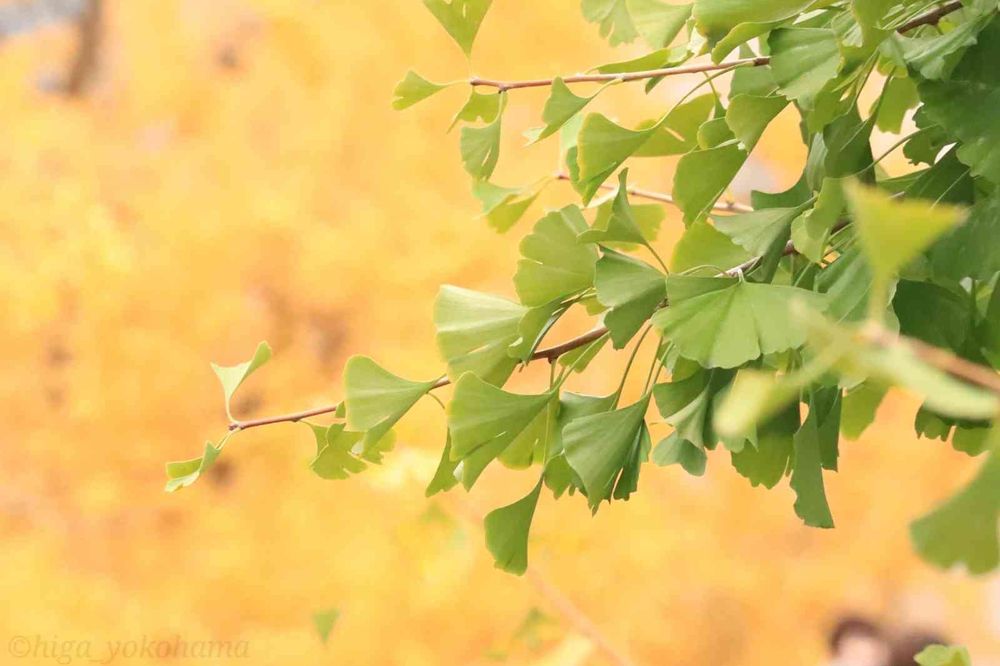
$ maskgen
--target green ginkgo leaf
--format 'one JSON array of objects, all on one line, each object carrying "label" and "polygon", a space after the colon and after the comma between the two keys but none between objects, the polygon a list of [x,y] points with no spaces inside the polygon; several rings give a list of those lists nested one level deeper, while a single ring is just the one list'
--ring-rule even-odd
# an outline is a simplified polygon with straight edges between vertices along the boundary
[{"label": "green ginkgo leaf", "polygon": [[411,69],[393,91],[394,96],[392,107],[397,110],[402,110],[410,107],[434,95],[453,84],[441,84],[428,81]]},{"label": "green ginkgo leaf", "polygon": [[770,33],[768,43],[772,53],[770,66],[781,94],[807,108],[811,108],[816,97],[837,74],[841,65],[841,57],[837,37],[833,30],[821,28],[781,28]]},{"label": "green ginkgo leaf", "polygon": [[229,437],[229,434],[216,446],[210,442],[206,443],[203,456],[195,459],[167,463],[166,470],[168,481],[165,487],[165,492],[173,492],[181,488],[190,486],[206,471],[214,464]]},{"label": "green ginkgo leaf", "polygon": [[313,622],[322,643],[326,644],[340,616],[340,611],[336,607],[324,610],[313,613]]},{"label": "green ginkgo leaf", "polygon": [[704,94],[677,105],[669,111],[665,117],[658,121],[649,121],[640,125],[640,129],[652,129],[652,134],[634,153],[634,157],[658,157],[684,154],[698,147],[698,130],[705,124],[718,102],[714,94]]},{"label": "green ginkgo leaf", "polygon": [[654,315],[653,322],[666,338],[674,343],[682,356],[696,361],[705,367],[733,368],[764,355],[800,347],[806,340],[805,329],[790,312],[790,303],[797,300],[817,306],[822,303],[821,295],[803,289],[771,284],[751,283],[735,278],[705,278],[672,275],[667,278],[668,306]]},{"label": "green ginkgo leaf", "polygon": [[725,121],[746,152],[752,150],[766,128],[788,104],[788,100],[782,96],[772,95],[766,96],[742,94],[732,97],[725,115]]},{"label": "green ginkgo leaf", "polygon": [[1000,236],[1000,195],[993,195],[982,199],[971,208],[966,222],[950,231],[934,244],[929,253],[935,275],[957,281],[967,277],[988,282],[1000,269],[1000,245],[997,241]]},{"label": "green ginkgo leaf", "polygon": [[773,488],[789,472],[794,448],[794,437],[800,426],[799,404],[796,402],[787,406],[770,419],[757,428],[756,446],[746,446],[740,451],[731,453],[732,463],[737,472],[749,480],[753,486],[762,485],[767,488]]},{"label": "green ginkgo leaf", "polygon": [[710,149],[695,150],[683,156],[678,163],[673,182],[673,196],[684,214],[684,222],[689,225],[694,222],[705,217],[726,190],[746,160],[747,154],[735,141]]},{"label": "green ginkgo leaf", "polygon": [[652,458],[653,462],[659,466],[667,466],[678,464],[687,472],[693,476],[704,476],[707,464],[707,455],[705,450],[696,446],[675,432],[660,442],[654,451]]},{"label": "green ginkgo leaf", "polygon": [[873,271],[873,277],[876,283],[888,281],[906,264],[947,231],[962,222],[966,213],[960,208],[941,204],[935,205],[925,201],[902,201],[894,199],[887,193],[853,183],[846,183],[845,188],[846,196],[865,255]]},{"label": "green ginkgo leaf", "polygon": [[972,666],[971,658],[966,648],[957,646],[931,645],[923,649],[915,658],[915,662],[921,666]]},{"label": "green ginkgo leaf", "polygon": [[717,438],[713,430],[713,410],[718,395],[730,384],[734,375],[733,371],[717,369],[706,370],[688,362],[686,368],[679,363],[670,382],[657,384],[653,390],[653,395],[660,414],[669,425],[673,426],[676,434],[682,439],[700,448],[714,448],[717,442]]},{"label": "green ginkgo leaf", "polygon": [[597,243],[620,242],[647,245],[648,241],[644,232],[638,221],[628,200],[627,185],[628,170],[624,169],[619,175],[619,187],[612,201],[608,214],[602,215],[595,222],[594,226],[578,235],[579,243]]},{"label": "green ginkgo leaf", "polygon": [[782,21],[799,15],[813,6],[819,6],[826,3],[815,0],[770,0],[764,3],[757,0],[695,0],[693,12],[699,31],[714,42],[722,38],[731,30],[744,23],[768,23]]},{"label": "green ginkgo leaf", "polygon": [[360,473],[367,468],[367,464],[354,453],[355,447],[361,447],[364,433],[346,431],[344,424],[335,424],[328,426],[320,426],[307,423],[313,432],[316,439],[317,449],[316,455],[310,463],[310,469],[323,479],[332,480],[343,480],[354,474]]},{"label": "green ginkgo leaf", "polygon": [[791,223],[791,239],[797,251],[815,263],[820,263],[825,255],[830,234],[839,221],[846,205],[843,190],[843,181],[833,178],[825,178],[815,204],[812,209],[802,214]]},{"label": "green ginkgo leaf", "polygon": [[996,110],[1000,105],[1000,69],[996,65],[1000,56],[1000,17],[995,16],[980,34],[978,44],[968,49],[948,80],[921,82],[918,87],[927,117],[962,142],[957,153],[960,160],[970,167],[974,176],[982,176],[996,184],[1000,184],[1000,152],[995,147],[1000,144],[1000,123],[996,123]]},{"label": "green ginkgo leaf", "polygon": [[581,111],[601,92],[602,88],[589,97],[581,97],[574,94],[560,77],[556,77],[550,87],[550,95],[543,109],[542,116],[545,126],[531,133],[530,138],[533,143],[544,139],[556,133],[568,122]]},{"label": "green ginkgo leaf", "polygon": [[500,112],[501,108],[502,95],[496,92],[486,93],[480,93],[477,89],[472,88],[468,99],[461,109],[455,114],[449,127],[449,132],[460,122],[471,123],[480,122],[488,124],[493,122]]},{"label": "green ginkgo leaf", "polygon": [[269,360],[272,354],[270,346],[265,342],[260,342],[252,358],[245,362],[232,366],[220,366],[213,363],[210,365],[221,383],[224,392],[226,413],[230,420],[233,420],[230,403],[232,398],[236,391],[246,379]]},{"label": "green ginkgo leaf", "polygon": [[506,93],[499,93],[499,108],[493,120],[488,124],[481,127],[462,127],[460,142],[461,159],[466,170],[476,180],[488,180],[494,171],[499,158],[502,121],[503,113],[506,102]]},{"label": "green ginkgo leaf", "polygon": [[425,490],[425,497],[431,497],[441,492],[446,492],[459,483],[460,477],[458,469],[461,463],[461,460],[453,460],[451,454],[451,439],[450,432],[434,475]]},{"label": "green ginkgo leaf", "polygon": [[437,344],[447,364],[449,377],[456,379],[469,371],[490,383],[502,386],[517,365],[517,360],[509,355],[508,348],[522,337],[519,325],[529,308],[504,298],[457,287],[446,285],[441,288],[435,304],[434,318]]},{"label": "green ginkgo leaf", "polygon": [[541,491],[542,482],[540,479],[531,492],[523,498],[513,503],[490,512],[485,519],[486,545],[493,557],[497,568],[516,575],[521,575],[527,570],[528,560],[527,548],[530,529]]},{"label": "green ginkgo leaf", "polygon": [[573,295],[592,286],[594,279],[594,267],[598,257],[597,250],[591,245],[577,242],[577,237],[588,229],[586,221],[577,205],[569,205],[558,211],[551,212],[536,223],[532,233],[525,237],[520,244],[522,258],[519,262],[514,282],[520,301],[525,305],[532,307],[538,306]]},{"label": "green ginkgo leaf", "polygon": [[668,4],[659,0],[626,0],[626,6],[636,30],[651,49],[660,49],[669,45],[674,40],[684,27],[691,15],[692,9],[692,4]]},{"label": "green ginkgo leaf", "polygon": [[619,126],[601,114],[591,113],[585,117],[578,136],[577,162],[579,169],[579,174],[574,185],[582,197],[585,203],[589,202],[604,181],[611,175],[654,134],[656,126],[641,130],[632,130]]},{"label": "green ginkgo leaf", "polygon": [[764,255],[779,237],[787,237],[793,221],[801,212],[801,208],[768,208],[747,213],[729,216],[715,216],[713,220],[716,228],[737,244],[756,256]]},{"label": "green ginkgo leaf", "polygon": [[602,501],[610,499],[617,483],[623,477],[626,466],[633,462],[642,445],[643,439],[649,440],[644,418],[650,398],[648,394],[634,404],[622,409],[578,418],[568,422],[562,430],[562,442],[569,465],[582,481],[591,509],[596,511]]},{"label": "green ginkgo leaf", "polygon": [[567,462],[562,439],[562,432],[567,424],[576,419],[610,411],[615,407],[617,394],[600,397],[564,392],[559,396],[558,415],[549,445],[549,458],[545,465],[544,480],[556,498],[568,490],[582,489],[582,482]]},{"label": "green ginkgo leaf", "polygon": [[923,558],[945,569],[961,562],[971,574],[982,574],[992,571],[1000,562],[1000,547],[998,543],[998,519],[1000,515],[1000,455],[993,451],[983,464],[976,476],[968,485],[937,508],[911,525],[911,537],[915,547]]},{"label": "green ginkgo leaf", "polygon": [[717,273],[741,264],[752,258],[753,254],[733,242],[727,235],[719,231],[711,224],[703,219],[690,225],[675,245],[670,262],[670,269],[674,272],[684,272],[699,267],[714,268]]},{"label": "green ginkgo leaf", "polygon": [[436,380],[416,382],[403,379],[385,370],[368,357],[354,356],[347,361],[344,371],[344,383],[347,426],[353,431],[366,432],[366,440],[373,443],[382,439],[402,416],[411,409],[415,403],[435,386]]},{"label": "green ginkgo leaf", "polygon": [[892,38],[899,50],[899,59],[902,64],[919,73],[922,78],[931,80],[942,79],[949,75],[964,51],[977,42],[977,35],[985,26],[989,18],[988,14],[959,24],[954,29],[941,33],[934,33],[913,37],[893,34]]},{"label": "green ginkgo leaf", "polygon": [[834,524],[826,496],[822,473],[823,467],[821,449],[821,439],[818,415],[811,410],[805,421],[795,434],[793,440],[794,450],[790,484],[796,495],[794,506],[795,512],[808,526],[822,528],[833,528]]},{"label": "green ginkgo leaf", "polygon": [[454,397],[448,408],[448,425],[451,438],[451,459],[464,461],[463,484],[469,489],[487,464],[506,450],[536,419],[553,399],[555,393],[551,392],[535,395],[518,395],[501,390],[468,372],[462,376],[456,384]]},{"label": "green ginkgo leaf", "polygon": [[500,233],[506,232],[520,220],[537,198],[544,186],[544,182],[533,187],[510,188],[499,186],[484,180],[479,180],[473,185],[473,194],[480,202],[482,207],[481,216],[485,217],[489,225]]},{"label": "green ginkgo leaf", "polygon": [[638,35],[625,0],[582,0],[581,7],[584,18],[590,22],[599,24],[600,35],[607,38],[611,46],[632,42]]},{"label": "green ginkgo leaf", "polygon": [[472,47],[481,25],[491,5],[493,0],[424,0],[425,5],[435,17],[442,26],[461,48],[467,57],[471,54]]},{"label": "green ginkgo leaf", "polygon": [[605,316],[604,322],[609,330],[614,347],[618,349],[624,348],[666,297],[665,275],[651,266],[635,258],[606,249],[597,264],[594,282],[598,301],[611,309]]}]

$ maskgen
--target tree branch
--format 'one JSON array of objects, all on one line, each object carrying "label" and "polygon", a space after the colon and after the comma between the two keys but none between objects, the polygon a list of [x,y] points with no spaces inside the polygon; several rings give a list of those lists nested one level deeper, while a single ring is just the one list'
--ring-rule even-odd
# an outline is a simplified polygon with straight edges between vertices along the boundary
[{"label": "tree branch", "polygon": [[[629,195],[670,204],[677,205],[675,198],[669,194],[646,190],[634,187],[628,187],[626,191]],[[713,210],[721,212],[748,213],[754,210],[751,206],[733,201],[713,204]],[[604,183],[599,186],[600,189],[609,191],[617,190],[617,186],[609,183]],[[555,175],[556,180],[569,181],[570,178],[568,174],[560,172]]]},{"label": "tree branch", "polygon": [[962,8],[964,4],[959,0],[949,2],[926,14],[918,17],[904,24],[897,28],[897,32],[904,33],[917,27],[936,24],[945,16]]},{"label": "tree branch", "polygon": [[86,9],[81,15],[79,21],[79,41],[76,54],[69,73],[64,89],[67,95],[74,97],[80,96],[85,90],[96,68],[99,54],[102,31],[104,0],[89,0]]}]

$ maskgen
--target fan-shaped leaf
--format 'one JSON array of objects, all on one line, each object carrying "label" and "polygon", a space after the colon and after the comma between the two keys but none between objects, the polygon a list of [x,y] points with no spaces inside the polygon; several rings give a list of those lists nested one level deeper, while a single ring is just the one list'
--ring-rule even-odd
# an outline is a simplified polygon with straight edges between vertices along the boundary
[{"label": "fan-shaped leaf", "polygon": [[612,310],[605,316],[605,324],[608,328],[615,348],[620,349],[626,345],[665,298],[666,294],[664,274],[640,260],[607,249],[596,265],[595,285],[599,302]]},{"label": "fan-shaped leaf", "polygon": [[491,5],[493,0],[424,0],[425,5],[435,17],[442,26],[461,48],[468,57],[471,53],[473,44],[483,21]]},{"label": "fan-shaped leaf", "polygon": [[526,496],[512,504],[492,511],[485,517],[486,545],[493,557],[497,568],[518,575],[523,574],[527,569],[528,558],[527,554],[528,538],[533,517],[541,491],[542,483],[540,479],[532,491]]},{"label": "fan-shaped leaf", "polygon": [[522,337],[518,325],[528,311],[526,307],[500,297],[446,285],[441,288],[435,305],[434,320],[437,332],[437,344],[447,364],[450,378],[456,379],[466,372],[472,372],[487,382],[501,386],[510,375],[518,361],[508,354],[508,348]]},{"label": "fan-shaped leaf", "polygon": [[230,420],[233,420],[230,404],[232,398],[236,391],[246,379],[269,360],[272,354],[270,346],[265,342],[260,342],[252,358],[248,361],[232,366],[220,366],[213,363],[210,365],[221,383],[224,392],[226,413]]},{"label": "fan-shaped leaf", "polygon": [[434,95],[453,84],[440,84],[429,81],[410,69],[394,90],[394,98],[392,105],[395,110],[402,110],[408,108]]},{"label": "fan-shaped leaf", "polygon": [[521,241],[520,248],[523,259],[519,260],[514,282],[519,298],[524,305],[537,306],[575,294],[593,285],[594,269],[598,254],[593,246],[577,242],[577,236],[587,231],[586,221],[577,206],[571,205],[550,213],[537,222],[533,231]]},{"label": "fan-shaped leaf", "polygon": [[371,359],[363,356],[352,356],[346,364],[344,371],[344,382],[347,425],[352,431],[366,432],[365,441],[372,444],[382,439],[402,416],[411,409],[416,402],[433,388],[437,381],[416,382],[403,379],[383,369]]}]

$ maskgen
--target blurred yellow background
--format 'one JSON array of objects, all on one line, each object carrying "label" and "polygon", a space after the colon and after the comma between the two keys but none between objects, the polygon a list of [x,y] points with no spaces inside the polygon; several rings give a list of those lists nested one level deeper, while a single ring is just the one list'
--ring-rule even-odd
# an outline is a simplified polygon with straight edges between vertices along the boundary
[{"label": "blurred yellow background", "polygon": [[[637,664],[821,664],[829,626],[845,611],[867,612],[895,627],[931,627],[970,647],[977,664],[1000,663],[1000,579],[936,571],[915,558],[906,524],[967,480],[975,464],[942,442],[916,441],[912,427],[915,403],[893,395],[861,441],[842,443],[841,473],[827,479],[837,530],[810,530],[794,516],[790,489],[752,489],[716,451],[703,478],[691,478],[677,467],[645,466],[638,495],[590,516],[582,498],[543,499],[535,519],[530,555],[536,578],[516,578],[494,569],[478,524],[466,518],[520,498],[534,479],[498,468],[489,470],[475,490],[425,501],[423,493],[444,441],[441,409],[427,400],[400,424],[398,444],[383,466],[346,481],[324,482],[306,468],[315,447],[307,427],[289,424],[248,432],[232,440],[211,476],[174,495],[163,494],[163,462],[191,457],[226,431],[221,392],[207,362],[234,363],[248,358],[259,339],[271,342],[277,357],[242,389],[235,411],[245,417],[309,408],[340,399],[340,366],[353,353],[369,354],[403,377],[430,378],[440,373],[429,313],[441,282],[509,295],[519,239],[544,207],[573,200],[568,186],[554,183],[520,226],[499,237],[480,219],[458,156],[458,133],[444,134],[465,93],[459,86],[403,114],[390,110],[391,89],[410,66],[435,81],[466,77],[471,67],[418,0],[128,0],[108,3],[97,69],[85,95],[73,100],[53,90],[75,53],[73,28],[52,26],[0,43],[0,313],[3,481],[0,485],[0,663],[54,663],[43,653],[14,660],[6,641],[93,641],[92,658],[105,658],[107,640],[246,641],[247,653],[232,664],[605,664],[605,658],[552,601],[555,587]],[[488,16],[473,55],[471,73],[510,78],[568,73],[637,53],[610,49],[581,18],[577,0],[502,0]],[[509,106],[497,182],[523,185],[555,168],[555,145],[521,148],[520,131],[538,124],[544,91],[522,91]],[[767,135],[745,180],[748,187],[784,187],[796,180],[804,154],[790,113]],[[594,107],[631,122],[650,115],[693,83],[680,77],[648,98],[625,85],[606,94]],[[574,388],[596,392],[614,385],[622,359],[609,354]],[[638,185],[667,192],[671,175],[661,160],[638,168]],[[325,646],[310,623],[312,613],[332,606],[342,614]],[[683,226],[672,209],[659,242],[666,253]],[[160,663],[138,654],[127,663]]]}]

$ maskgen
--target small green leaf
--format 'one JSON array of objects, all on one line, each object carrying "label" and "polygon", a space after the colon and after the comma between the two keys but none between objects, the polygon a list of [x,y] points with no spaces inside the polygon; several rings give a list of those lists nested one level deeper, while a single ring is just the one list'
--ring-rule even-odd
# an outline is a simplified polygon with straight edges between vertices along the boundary
[{"label": "small green leaf", "polygon": [[473,194],[480,202],[482,206],[481,216],[486,217],[488,224],[498,232],[503,233],[509,230],[516,222],[520,220],[537,198],[544,184],[529,188],[509,188],[496,185],[484,180],[479,180],[473,185]]},{"label": "small green leaf", "polygon": [[919,73],[922,78],[934,80],[947,78],[965,50],[977,42],[977,35],[985,25],[989,15],[961,23],[953,29],[943,33],[933,33],[923,36],[912,37],[896,34],[891,37],[900,50],[900,58],[910,69]]},{"label": "small green leaf", "polygon": [[730,385],[734,375],[733,371],[716,369],[705,370],[688,361],[688,369],[682,370],[682,363],[678,363],[670,382],[655,385],[653,391],[654,398],[660,414],[669,425],[673,426],[677,436],[699,448],[714,448],[718,439],[713,428],[713,417],[715,404],[720,393]]},{"label": "small green leaf", "polygon": [[698,130],[705,124],[716,105],[717,99],[715,95],[710,93],[695,97],[672,108],[665,117],[658,121],[649,121],[640,125],[640,130],[652,130],[652,134],[634,153],[634,157],[656,157],[682,155],[698,148]]},{"label": "small green leaf", "polygon": [[[610,207],[603,210],[596,220],[594,226],[578,235],[578,241],[582,243],[597,243],[620,242],[648,245],[647,237],[639,223],[628,200],[627,187],[628,170],[624,169],[619,175],[619,186]],[[657,206],[661,213],[656,218],[656,228],[662,218],[662,210]]]},{"label": "small green leaf", "polygon": [[435,17],[442,26],[461,48],[467,56],[471,55],[473,44],[485,16],[491,5],[493,0],[423,0],[425,5]]},{"label": "small green leaf", "polygon": [[221,383],[224,390],[226,415],[233,421],[230,404],[232,397],[244,381],[271,358],[272,352],[270,346],[265,342],[260,342],[252,358],[248,361],[232,366],[220,366],[212,363],[211,366]]},{"label": "small green leaf", "polygon": [[216,446],[207,441],[203,456],[190,460],[167,463],[166,470],[168,481],[165,487],[165,492],[174,492],[181,488],[190,486],[206,471],[213,465],[229,437],[228,435]]},{"label": "small green leaf", "polygon": [[562,439],[566,457],[571,467],[582,481],[591,509],[596,511],[602,501],[610,499],[618,481],[625,477],[625,468],[641,449],[643,439],[649,439],[644,419],[650,397],[648,393],[636,403],[626,408],[573,419],[566,424],[562,432]]},{"label": "small green leaf", "polygon": [[612,310],[605,316],[604,324],[608,327],[614,347],[618,349],[624,348],[664,299],[666,295],[665,276],[653,267],[635,258],[606,249],[597,264],[594,284],[596,288],[598,301]]},{"label": "small green leaf", "polygon": [[603,87],[596,93],[588,97],[581,97],[574,94],[560,77],[556,77],[550,87],[550,95],[543,109],[542,119],[545,123],[544,127],[539,129],[537,133],[532,133],[531,142],[534,143],[553,135],[582,110],[604,89]]},{"label": "small green leaf", "polygon": [[712,208],[725,191],[746,160],[747,154],[735,141],[721,146],[705,150],[698,150],[685,154],[678,163],[673,182],[673,194],[684,215],[684,222],[689,225],[705,216]]},{"label": "small green leaf", "polygon": [[355,355],[347,361],[344,371],[344,383],[347,426],[353,431],[366,432],[366,442],[373,443],[380,441],[403,415],[411,409],[416,402],[434,387],[436,380],[417,382],[406,380],[386,371],[369,358]]},{"label": "small green leaf", "polygon": [[573,372],[583,372],[589,364],[600,352],[611,337],[606,334],[589,344],[579,347],[565,354],[561,355],[558,362],[564,367],[572,369]]},{"label": "small green leaf", "polygon": [[326,644],[331,633],[340,615],[340,611],[334,607],[329,609],[313,613],[313,622],[322,643]]},{"label": "small green leaf", "polygon": [[461,464],[461,460],[452,460],[451,453],[451,439],[449,433],[437,468],[433,477],[425,490],[425,497],[431,497],[441,492],[446,492],[459,483],[458,466]]},{"label": "small green leaf", "polygon": [[674,272],[684,272],[703,266],[713,267],[719,272],[741,264],[752,258],[752,254],[736,244],[707,221],[700,220],[690,225],[675,245],[669,268]]},{"label": "small green leaf", "polygon": [[495,117],[489,124],[481,127],[463,127],[461,132],[460,145],[460,151],[463,164],[467,172],[474,178],[478,180],[488,180],[492,174],[499,159],[502,119],[504,108],[506,104],[506,93],[500,93],[499,108]]},{"label": "small green leaf", "polygon": [[797,251],[815,263],[820,263],[824,257],[831,232],[839,221],[846,205],[842,181],[834,178],[824,178],[821,189],[814,207],[794,220],[791,227],[791,238]]},{"label": "small green leaf", "polygon": [[589,22],[598,23],[601,37],[607,38],[611,46],[632,42],[638,35],[625,0],[582,0],[581,6],[584,18]]},{"label": "small green leaf", "polygon": [[578,136],[577,164],[579,165],[579,176],[574,184],[585,203],[589,202],[604,181],[611,175],[654,134],[653,128],[636,131],[627,129],[616,124],[601,114],[591,113],[586,116]]},{"label": "small green leaf", "polygon": [[848,391],[843,398],[841,425],[841,432],[847,439],[856,440],[875,420],[877,410],[887,392],[885,388],[873,382],[866,381]]},{"label": "small green leaf", "polygon": [[391,106],[397,110],[402,110],[410,107],[434,95],[453,84],[441,84],[428,81],[410,69],[394,90],[394,98]]},{"label": "small green leaf", "polygon": [[461,109],[455,114],[449,127],[449,132],[460,122],[470,123],[479,122],[488,124],[494,122],[501,110],[502,95],[496,92],[486,93],[480,93],[477,89],[472,88],[468,99]]},{"label": "small green leaf", "polygon": [[790,485],[797,495],[794,507],[796,513],[806,525],[821,528],[833,528],[834,524],[826,496],[822,474],[823,466],[821,456],[820,431],[818,423],[818,415],[811,410],[808,416],[793,438],[794,451]]},{"label": "small green leaf", "polygon": [[821,295],[798,288],[768,284],[750,283],[734,278],[703,278],[671,275],[667,279],[667,293],[670,306],[656,313],[652,321],[666,338],[674,343],[682,356],[696,361],[705,367],[733,368],[762,356],[798,347],[805,342],[805,331],[791,314],[789,305],[794,299],[816,304],[821,302]]},{"label": "small green leaf", "polygon": [[771,32],[768,41],[772,53],[770,66],[781,94],[808,109],[812,107],[816,97],[837,74],[842,63],[837,38],[833,30],[818,28],[782,28]]},{"label": "small green leaf", "polygon": [[733,438],[751,432],[755,425],[771,418],[799,395],[801,387],[786,377],[779,379],[773,373],[751,369],[744,369],[739,372],[715,413],[713,425],[721,436]]},{"label": "small green leaf", "polygon": [[691,3],[678,5],[668,4],[659,0],[626,0],[626,6],[630,15],[635,28],[650,48],[659,49],[667,46],[674,40],[684,27],[691,15],[692,7]]},{"label": "small green leaf", "polygon": [[598,254],[594,246],[577,242],[577,237],[588,229],[586,221],[577,205],[571,205],[550,213],[537,222],[532,232],[522,240],[520,247],[522,258],[519,262],[514,282],[520,301],[530,307],[538,306],[574,295],[592,286]]},{"label": "small green leaf", "polygon": [[694,14],[699,31],[711,40],[716,41],[722,38],[731,30],[743,23],[766,23],[783,21],[797,16],[813,6],[827,4],[813,0],[770,0],[764,3],[757,0],[694,0]]},{"label": "small green leaf", "polygon": [[873,110],[876,114],[876,124],[879,129],[886,132],[897,134],[901,132],[902,124],[907,112],[920,102],[916,84],[913,79],[894,75],[887,83],[880,97],[873,106]]},{"label": "small green leaf", "polygon": [[990,280],[1000,269],[1000,245],[997,241],[1000,236],[1000,195],[995,195],[981,199],[971,208],[966,222],[945,234],[930,250],[931,263],[936,276],[957,281],[967,277],[984,281]]},{"label": "small green leaf", "polygon": [[527,550],[529,533],[533,517],[539,499],[542,483],[540,479],[532,491],[525,497],[509,505],[490,512],[485,519],[486,545],[493,557],[497,568],[516,575],[522,575],[527,570],[528,558]]},{"label": "small green leaf", "polygon": [[705,472],[707,463],[707,455],[704,449],[698,447],[681,437],[675,432],[660,442],[654,451],[652,459],[654,463],[660,466],[667,466],[679,463],[683,469],[693,476],[703,476]]},{"label": "small green leaf", "polygon": [[966,648],[962,647],[937,645],[932,645],[923,649],[915,658],[916,663],[922,666],[972,666],[971,658]]},{"label": "small green leaf", "polygon": [[731,239],[735,243],[745,249],[753,255],[758,256],[765,254],[778,238],[786,238],[792,223],[801,212],[801,208],[768,208],[743,214],[728,216],[714,216],[714,222],[716,228]]},{"label": "small green leaf", "polygon": [[963,220],[965,216],[964,210],[946,205],[935,205],[922,201],[897,201],[884,192],[849,182],[845,187],[848,204],[854,218],[854,224],[858,231],[862,248],[872,268],[876,283],[888,281],[908,262],[940,236]]},{"label": "small green leaf", "polygon": [[870,144],[870,138],[875,122],[875,116],[871,116],[866,120],[862,120],[855,106],[851,106],[848,112],[836,118],[823,129],[822,140],[826,153],[823,166],[824,176],[839,178],[858,174],[860,178],[871,180],[872,176],[869,170],[874,161]]},{"label": "small green leaf", "polygon": [[313,432],[316,440],[317,450],[315,457],[310,463],[311,470],[322,478],[328,480],[343,480],[354,474],[364,471],[367,467],[366,463],[353,453],[355,447],[360,446],[365,433],[355,432],[346,432],[344,424],[335,424],[328,426],[320,426],[307,423]]},{"label": "small green leaf", "polygon": [[757,428],[757,447],[747,446],[740,451],[731,454],[732,463],[737,472],[749,480],[753,486],[762,485],[768,489],[772,488],[789,472],[794,448],[794,436],[800,427],[799,404],[796,402],[789,405],[773,418]]},{"label": "small green leaf", "polygon": [[446,285],[441,288],[435,305],[434,320],[437,332],[437,344],[447,364],[449,376],[454,380],[469,371],[490,383],[502,386],[517,365],[517,360],[508,354],[508,348],[522,337],[519,324],[528,311],[526,307],[503,298],[457,287]]},{"label": "small green leaf", "polygon": [[767,127],[788,104],[788,100],[780,96],[764,96],[742,94],[731,97],[730,107],[726,111],[725,120],[735,136],[746,151],[752,150]]},{"label": "small green leaf", "polygon": [[931,512],[912,524],[910,532],[915,547],[922,557],[944,569],[961,562],[973,575],[987,573],[995,569],[1000,561],[997,530],[1000,513],[1000,455],[993,451],[987,458],[976,476],[967,486]]},{"label": "small green leaf", "polygon": [[503,453],[520,434],[526,430],[552,400],[553,392],[536,395],[518,395],[501,390],[470,373],[465,373],[456,384],[454,397],[448,408],[452,458],[465,460],[463,467],[463,482],[466,488],[470,488],[488,463]]}]

